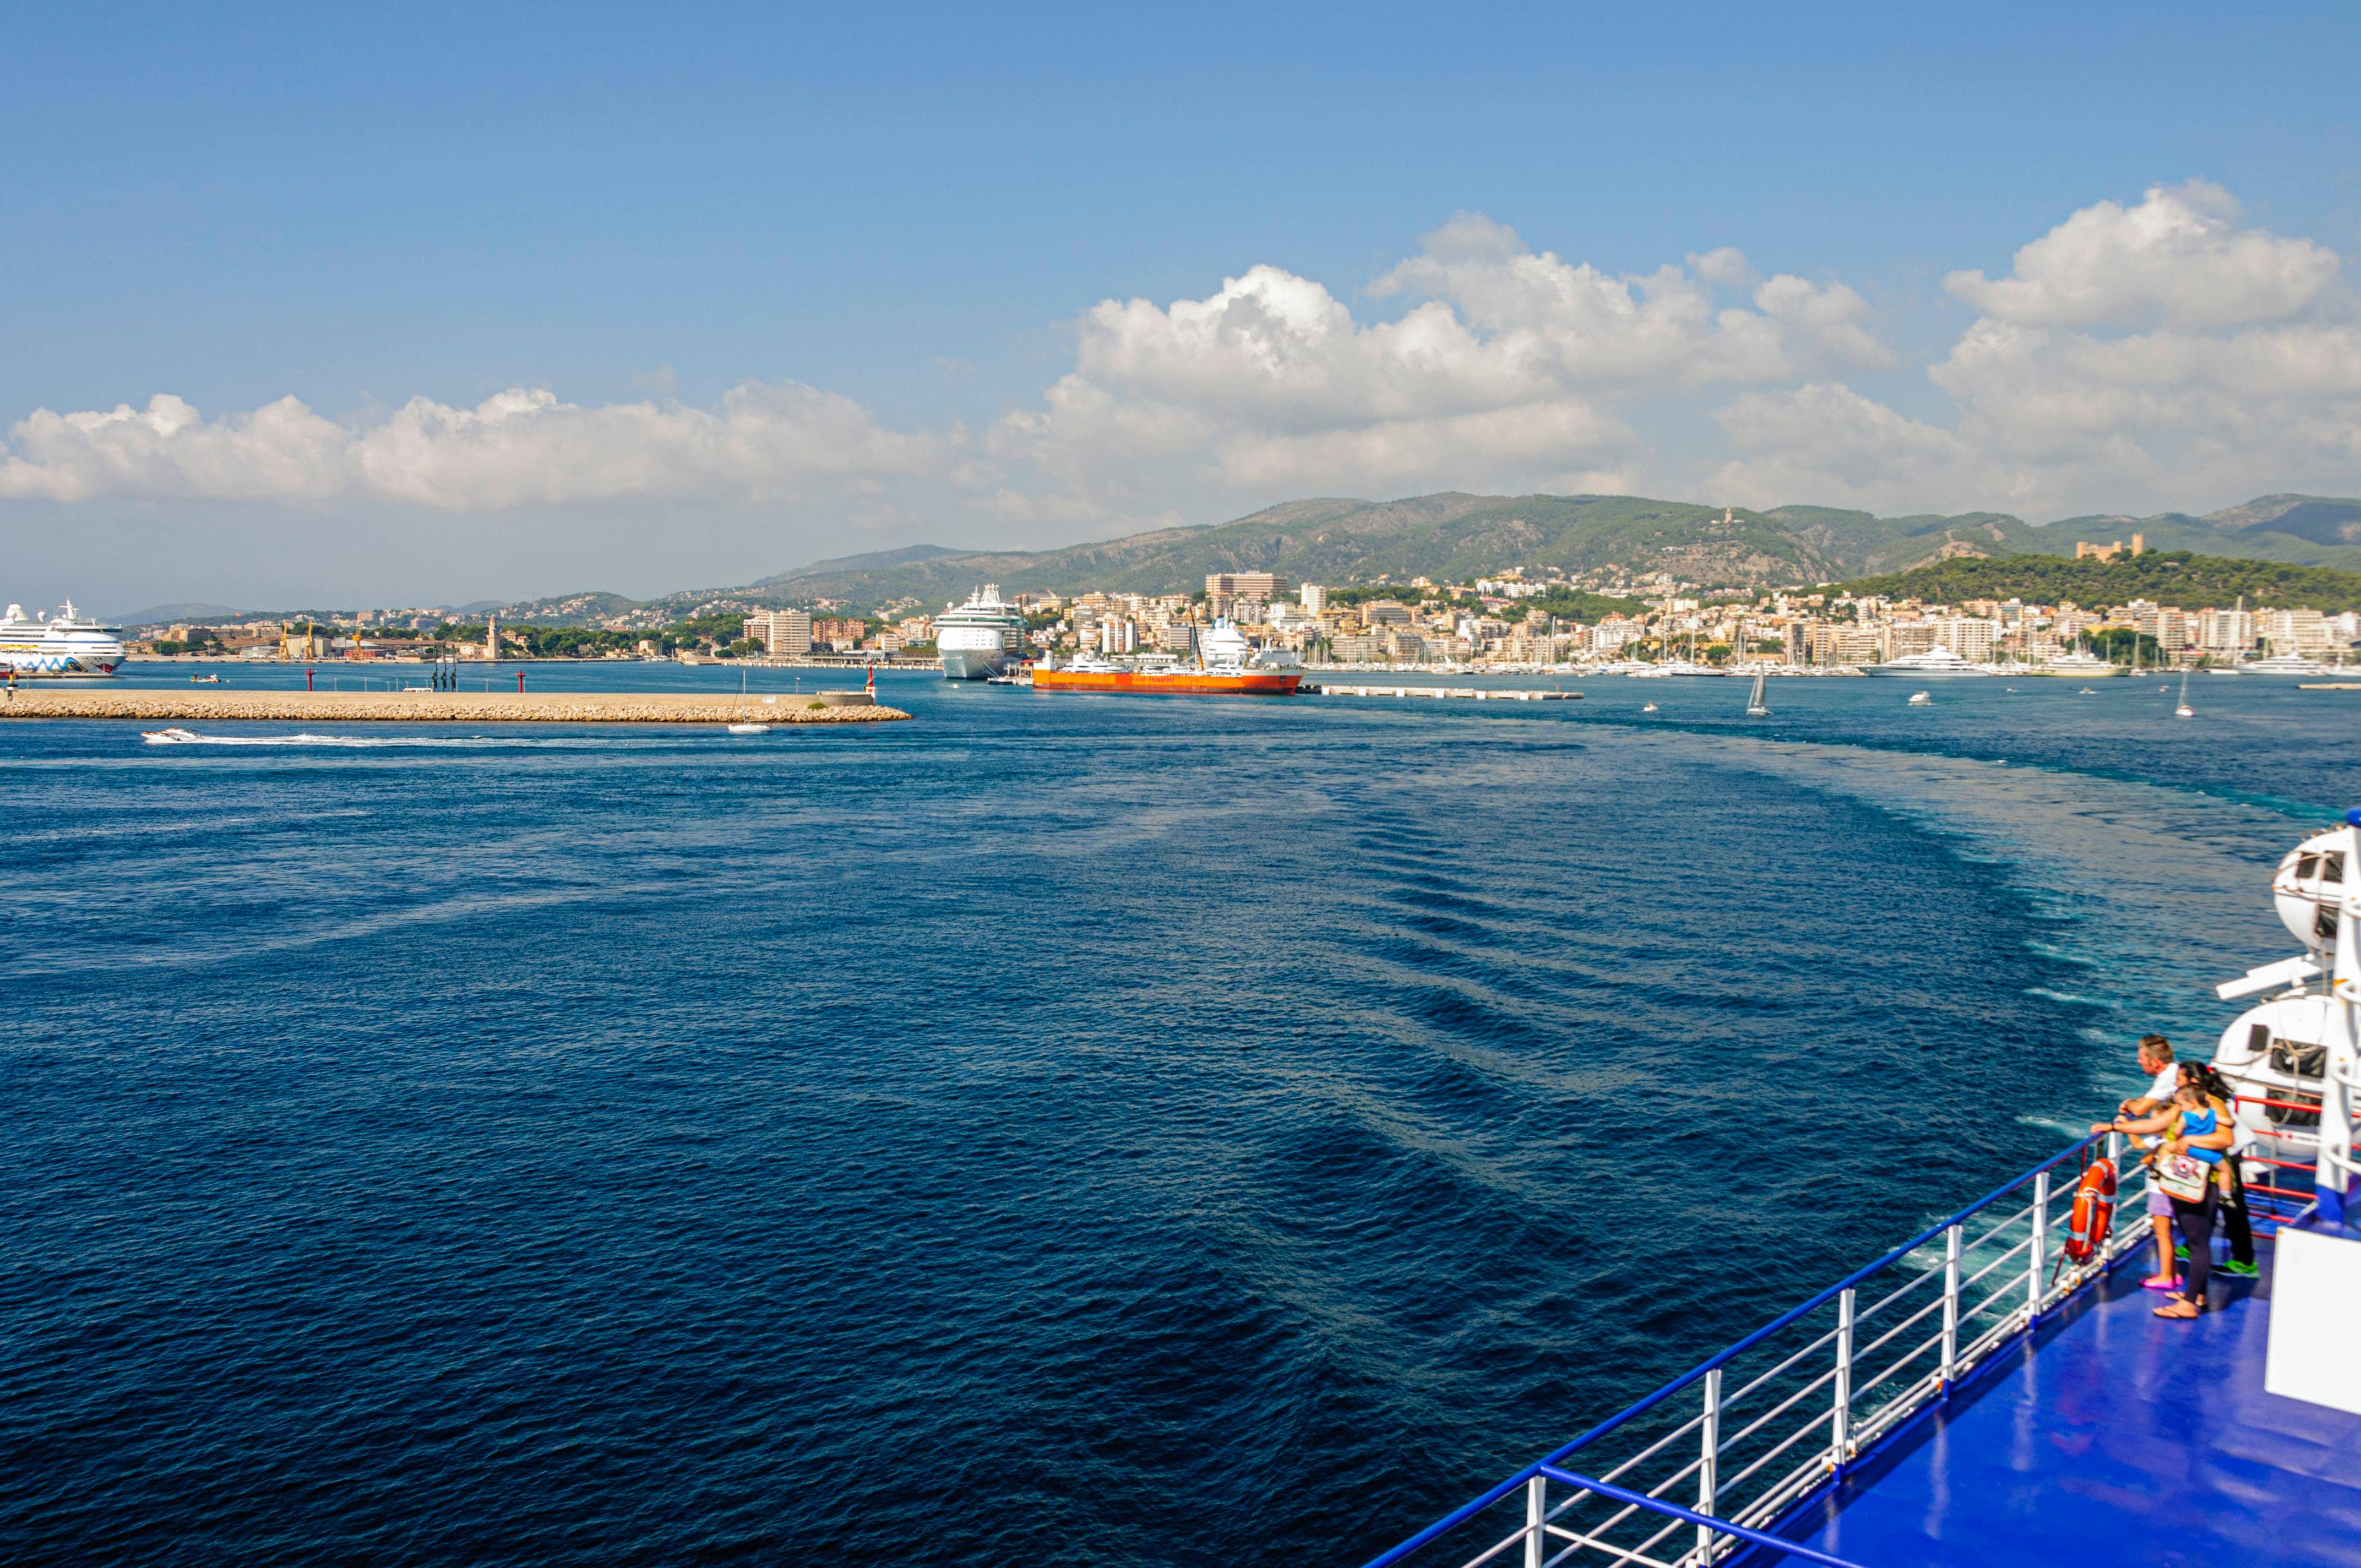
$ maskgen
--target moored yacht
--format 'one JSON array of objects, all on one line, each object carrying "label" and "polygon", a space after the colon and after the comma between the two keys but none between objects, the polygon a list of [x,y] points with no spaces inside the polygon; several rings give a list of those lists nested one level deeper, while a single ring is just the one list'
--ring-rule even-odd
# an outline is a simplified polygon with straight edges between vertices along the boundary
[{"label": "moored yacht", "polygon": [[2334,673],[2332,666],[2319,660],[2294,652],[2286,652],[2257,660],[2246,661],[2240,667],[2245,673],[2261,674],[2300,675],[2321,675]]},{"label": "moored yacht", "polygon": [[1875,676],[1905,676],[1938,679],[1990,676],[1993,671],[1965,659],[1944,647],[1938,645],[1924,652],[1902,656],[1868,668],[1866,674]]},{"label": "moored yacht", "polygon": [[2081,649],[2069,653],[2054,656],[2029,668],[2015,673],[2037,676],[2098,678],[2119,675],[2124,672],[2109,661]]}]

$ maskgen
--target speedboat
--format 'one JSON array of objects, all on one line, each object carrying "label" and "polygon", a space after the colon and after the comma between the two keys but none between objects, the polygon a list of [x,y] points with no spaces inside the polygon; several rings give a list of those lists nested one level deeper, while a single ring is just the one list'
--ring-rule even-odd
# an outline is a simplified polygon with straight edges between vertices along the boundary
[{"label": "speedboat", "polygon": [[768,723],[748,721],[730,723],[727,727],[727,732],[733,735],[762,735],[770,733],[772,728]]},{"label": "speedboat", "polygon": [[1931,705],[1931,698],[1928,693],[1922,691],[1913,694],[1907,700],[1906,706],[1925,706]]},{"label": "speedboat", "polygon": [[197,742],[202,739],[199,735],[183,728],[173,727],[155,731],[142,731],[142,738],[145,742],[152,744],[170,744]]}]

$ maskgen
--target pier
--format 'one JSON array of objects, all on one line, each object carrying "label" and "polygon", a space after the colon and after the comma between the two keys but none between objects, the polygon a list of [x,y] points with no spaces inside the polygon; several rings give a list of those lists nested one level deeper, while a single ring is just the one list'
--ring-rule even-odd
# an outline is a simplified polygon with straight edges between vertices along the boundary
[{"label": "pier", "polygon": [[1584,695],[1578,691],[1549,690],[1515,690],[1409,685],[1319,685],[1305,683],[1297,688],[1302,694],[1356,696],[1422,697],[1507,701],[1561,701],[1580,700]]},{"label": "pier", "polygon": [[862,723],[907,719],[909,713],[875,703],[858,691],[745,696],[734,694],[384,692],[187,691],[127,689],[16,690],[0,698],[0,719],[71,718],[187,722],[258,721],[317,722],[722,724],[752,721],[776,725]]}]

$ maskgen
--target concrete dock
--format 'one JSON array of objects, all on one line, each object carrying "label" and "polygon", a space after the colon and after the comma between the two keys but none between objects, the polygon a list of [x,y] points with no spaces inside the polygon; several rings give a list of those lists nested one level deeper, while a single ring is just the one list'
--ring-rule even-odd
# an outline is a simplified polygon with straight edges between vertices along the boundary
[{"label": "concrete dock", "polygon": [[1584,695],[1578,691],[1549,690],[1507,690],[1415,685],[1385,685],[1315,684],[1306,683],[1298,688],[1305,694],[1362,696],[1423,697],[1504,701],[1561,701],[1580,700]]},{"label": "concrete dock", "polygon": [[858,693],[770,694],[772,699],[727,694],[379,692],[318,692],[115,689],[37,690],[20,686],[0,699],[0,719],[65,718],[124,719],[180,724],[234,721],[585,724],[723,724],[751,721],[779,725],[861,723],[907,719],[906,712],[870,702]]}]

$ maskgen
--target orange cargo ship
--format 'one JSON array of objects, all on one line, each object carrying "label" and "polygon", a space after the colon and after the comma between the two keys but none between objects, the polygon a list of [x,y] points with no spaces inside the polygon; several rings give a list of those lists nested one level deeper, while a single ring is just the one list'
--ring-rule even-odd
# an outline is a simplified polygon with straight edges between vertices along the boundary
[{"label": "orange cargo ship", "polygon": [[1031,678],[1036,690],[1054,690],[1190,695],[1292,695],[1302,678],[1301,673],[1183,670],[1143,671],[1119,667],[1050,669],[1036,668]]}]

